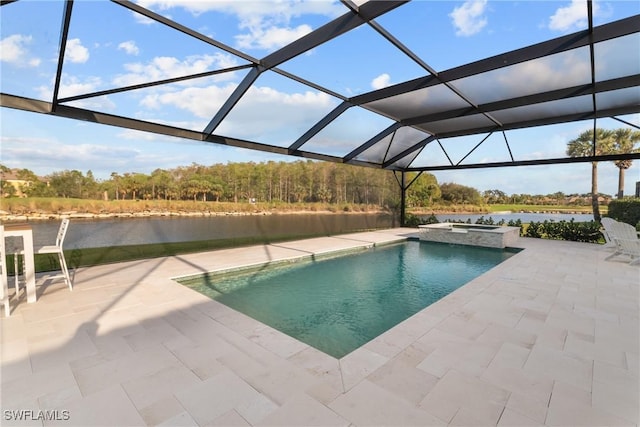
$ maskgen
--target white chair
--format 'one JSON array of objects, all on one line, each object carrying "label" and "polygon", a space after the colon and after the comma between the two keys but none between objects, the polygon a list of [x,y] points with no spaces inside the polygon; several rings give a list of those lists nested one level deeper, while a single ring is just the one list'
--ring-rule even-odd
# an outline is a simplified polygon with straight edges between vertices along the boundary
[{"label": "white chair", "polygon": [[[61,222],[57,235],[55,245],[47,245],[38,247],[34,247],[34,255],[43,254],[57,254],[61,271],[60,275],[48,276],[48,278],[64,278],[66,283],[71,291],[73,288],[63,251],[63,244],[69,224],[69,218],[64,218]],[[24,251],[22,250],[14,252],[15,261],[17,259],[17,255],[24,255]],[[18,282],[17,278],[18,272],[16,271],[16,293],[18,290]],[[17,261],[15,262],[16,269],[17,269]]]},{"label": "white chair", "polygon": [[613,219],[608,217],[601,218],[601,223],[603,228],[601,231],[605,239],[605,243],[604,247],[609,250],[615,250],[617,246],[612,235],[613,231],[614,223],[618,222]]},{"label": "white chair", "polygon": [[58,232],[55,245],[49,245],[34,248],[34,254],[58,254],[59,263],[61,268],[61,274],[56,276],[51,276],[51,278],[58,278],[56,277],[64,278],[71,291],[73,288],[63,251],[63,244],[69,224],[69,218],[63,218]]},{"label": "white chair", "polygon": [[5,315],[6,317],[10,316],[10,309],[8,289],[8,284],[7,263],[6,259],[7,255],[5,248],[4,226],[0,225],[0,282],[0,301],[4,307]]},{"label": "white chair", "polygon": [[614,253],[604,259],[608,260],[616,256],[622,255],[631,257],[630,264],[635,264],[640,262],[640,239],[637,231],[632,225],[625,223],[612,220],[608,222],[608,233],[615,243],[615,249]]}]

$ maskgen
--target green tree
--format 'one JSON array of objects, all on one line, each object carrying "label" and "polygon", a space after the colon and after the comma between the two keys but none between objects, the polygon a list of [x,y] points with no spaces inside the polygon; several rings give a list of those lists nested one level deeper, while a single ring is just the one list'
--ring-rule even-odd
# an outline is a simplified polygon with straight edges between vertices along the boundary
[{"label": "green tree", "polygon": [[[425,207],[430,205],[434,202],[432,201],[441,198],[441,189],[435,176],[429,173],[422,173],[411,185],[408,189],[406,194],[407,200],[407,204],[410,206],[420,206]],[[407,177],[408,182],[414,179],[415,174],[409,174]]]},{"label": "green tree", "polygon": [[168,190],[171,185],[173,179],[171,175],[168,171],[161,169],[155,169],[151,174],[149,181],[149,183],[151,186],[151,197],[154,199],[168,199]]},{"label": "green tree", "polygon": [[467,203],[472,204],[481,205],[483,201],[479,192],[474,188],[453,183],[445,183],[440,186],[441,195],[441,199],[452,203],[463,204]]},{"label": "green tree", "polygon": [[[628,128],[623,128],[613,131],[611,149],[613,154],[627,154],[636,153],[640,151],[637,147],[638,142],[640,142],[640,131],[633,131]],[[617,198],[622,198],[624,190],[624,181],[625,171],[631,167],[632,163],[631,158],[626,160],[617,160],[613,162],[619,170]]]},{"label": "green tree", "polygon": [[[582,133],[575,139],[568,142],[566,153],[572,157],[584,157],[594,155],[601,155],[611,153],[612,137],[612,131],[602,129],[598,128],[594,137],[593,130],[589,130]],[[597,168],[597,162],[591,162],[592,166],[591,181],[591,194],[593,215],[595,220],[599,222],[602,218],[599,210],[598,197]]]},{"label": "green tree", "polygon": [[85,184],[85,178],[81,172],[76,170],[67,170],[60,172],[55,172],[49,176],[49,182],[55,195],[59,197],[70,198],[82,198]]},{"label": "green tree", "polygon": [[485,203],[490,204],[494,204],[505,203],[509,200],[507,194],[500,190],[496,189],[492,190],[487,190],[482,193]]},{"label": "green tree", "polygon": [[99,191],[99,186],[91,170],[88,170],[84,178],[83,186],[83,190],[80,198],[89,198],[98,199],[100,198]]},{"label": "green tree", "polygon": [[131,199],[134,200],[138,199],[143,195],[149,179],[148,176],[140,173],[125,173],[121,180],[121,192],[124,192],[124,194],[131,194]]},{"label": "green tree", "polygon": [[211,191],[212,185],[208,178],[206,176],[198,175],[194,175],[187,181],[184,189],[187,195],[193,198],[194,202],[197,200],[198,196],[202,196],[202,201],[206,201],[206,195]]},{"label": "green tree", "polygon": [[119,200],[120,184],[121,176],[116,172],[112,172],[110,176],[111,176],[111,180],[109,180],[113,183],[114,195],[115,200]]}]

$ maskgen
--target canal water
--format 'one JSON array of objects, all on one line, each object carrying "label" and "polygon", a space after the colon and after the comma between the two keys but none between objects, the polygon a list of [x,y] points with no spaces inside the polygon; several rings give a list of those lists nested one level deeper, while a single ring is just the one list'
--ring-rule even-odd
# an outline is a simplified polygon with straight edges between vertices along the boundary
[{"label": "canal water", "polygon": [[[328,235],[376,229],[395,227],[392,215],[384,214],[285,214],[281,215],[264,215],[192,217],[155,217],[133,218],[91,219],[72,219],[64,243],[65,250],[73,249],[107,247],[146,244],[196,241],[252,237],[274,238],[316,235]],[[54,243],[60,221],[31,221],[34,232],[34,245]]]},{"label": "canal water", "polygon": [[[376,229],[392,228],[400,225],[388,214],[315,214],[299,214],[193,217],[155,217],[133,218],[91,219],[72,219],[64,244],[65,250],[74,249],[121,246],[154,243],[166,243],[253,237],[276,238],[318,235],[330,235]],[[486,220],[490,217],[496,222],[502,219],[506,221],[519,219],[523,222],[551,220],[558,221],[562,220],[589,221],[593,219],[593,215],[571,214],[489,214],[479,215],[445,214],[436,216],[439,221],[453,220],[474,222],[483,215]],[[52,244],[55,240],[60,221],[48,221],[31,221],[34,232],[34,245]]]}]

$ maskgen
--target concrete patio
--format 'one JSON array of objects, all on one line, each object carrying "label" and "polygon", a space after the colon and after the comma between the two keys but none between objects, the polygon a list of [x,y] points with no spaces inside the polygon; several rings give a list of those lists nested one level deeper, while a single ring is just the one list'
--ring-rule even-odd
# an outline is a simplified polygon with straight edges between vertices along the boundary
[{"label": "concrete patio", "polygon": [[1,319],[1,425],[130,426],[224,426],[269,425],[322,426],[497,425],[630,426],[639,424],[639,307],[640,267],[628,265],[623,258],[605,261],[609,252],[599,245],[520,238],[518,244],[523,251],[345,357],[337,360],[176,283],[171,277],[385,243],[408,237],[415,229],[392,229],[77,269],[72,293],[61,281],[38,287],[38,302],[27,305],[23,291],[12,303],[12,317]]}]

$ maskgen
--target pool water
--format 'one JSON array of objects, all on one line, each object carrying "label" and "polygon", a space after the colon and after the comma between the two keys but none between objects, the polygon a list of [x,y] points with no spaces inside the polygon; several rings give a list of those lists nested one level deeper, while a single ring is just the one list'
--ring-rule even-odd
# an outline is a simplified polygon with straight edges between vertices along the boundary
[{"label": "pool water", "polygon": [[515,251],[417,241],[408,241],[403,243],[377,247],[342,256],[313,261],[304,261],[231,275],[201,275],[178,280],[183,284],[336,358],[344,356],[513,255]]}]

